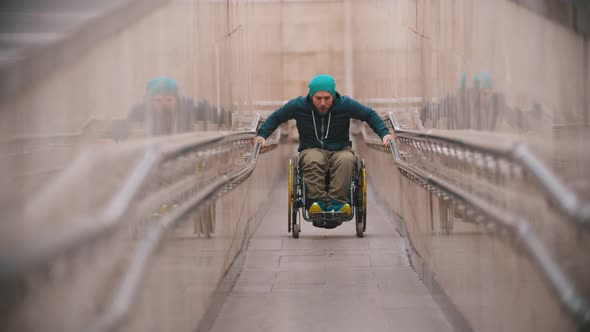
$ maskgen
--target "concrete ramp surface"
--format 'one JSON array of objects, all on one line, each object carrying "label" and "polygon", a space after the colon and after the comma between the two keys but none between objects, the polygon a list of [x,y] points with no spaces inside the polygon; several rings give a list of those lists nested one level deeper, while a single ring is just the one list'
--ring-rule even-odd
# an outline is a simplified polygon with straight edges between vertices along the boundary
[{"label": "concrete ramp surface", "polygon": [[211,331],[341,331],[451,331],[451,327],[417,275],[412,269],[405,253],[404,242],[390,221],[391,217],[375,202],[373,192],[369,192],[367,231],[364,238],[356,238],[354,224],[349,222],[331,230],[316,228],[304,221],[299,239],[294,239],[287,232],[286,218],[287,202],[280,200],[286,190],[285,182],[269,196],[274,198],[265,205],[268,209],[248,245],[242,270],[230,294],[227,298]]}]

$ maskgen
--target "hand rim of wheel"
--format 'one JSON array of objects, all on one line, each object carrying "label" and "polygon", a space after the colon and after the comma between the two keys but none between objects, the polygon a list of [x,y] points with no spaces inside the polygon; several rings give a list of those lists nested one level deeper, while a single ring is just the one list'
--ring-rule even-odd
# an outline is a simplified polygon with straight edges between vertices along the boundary
[{"label": "hand rim of wheel", "polygon": [[293,175],[293,167],[292,160],[289,160],[289,165],[288,186],[288,232],[291,232],[292,218],[292,205],[293,199],[292,195]]}]

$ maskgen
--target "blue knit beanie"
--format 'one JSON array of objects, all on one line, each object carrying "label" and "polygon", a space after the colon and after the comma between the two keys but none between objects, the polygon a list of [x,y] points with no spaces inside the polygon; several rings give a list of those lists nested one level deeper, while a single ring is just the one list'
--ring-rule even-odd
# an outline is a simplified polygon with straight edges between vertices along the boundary
[{"label": "blue knit beanie", "polygon": [[316,92],[321,91],[328,91],[335,99],[336,93],[336,84],[332,76],[326,74],[322,74],[314,77],[310,82],[308,86],[309,88],[309,97],[312,97]]},{"label": "blue knit beanie", "polygon": [[165,77],[156,77],[149,80],[146,86],[146,91],[148,95],[160,94],[169,95],[178,95],[178,84],[176,80],[171,78]]}]

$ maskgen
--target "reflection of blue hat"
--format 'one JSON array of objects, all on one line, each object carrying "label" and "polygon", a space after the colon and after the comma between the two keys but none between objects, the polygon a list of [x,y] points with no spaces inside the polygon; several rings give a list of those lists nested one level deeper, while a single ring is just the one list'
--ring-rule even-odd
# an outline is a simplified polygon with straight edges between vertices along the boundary
[{"label": "reflection of blue hat", "polygon": [[178,95],[178,84],[176,80],[171,78],[165,77],[156,77],[149,80],[146,86],[146,90],[147,94],[152,95],[156,94],[173,95]]},{"label": "reflection of blue hat", "polygon": [[467,78],[465,73],[464,72],[461,76],[460,83],[460,88],[461,90],[465,90],[466,88],[466,82]]},{"label": "reflection of blue hat", "polygon": [[490,74],[486,72],[484,72],[480,74],[481,80],[481,88],[486,89],[491,89],[492,87],[492,79]]},{"label": "reflection of blue hat", "polygon": [[486,72],[482,72],[479,77],[475,74],[473,81],[473,87],[476,89],[482,88],[483,89],[491,89],[492,87],[492,79],[490,74]]},{"label": "reflection of blue hat", "polygon": [[474,75],[473,82],[473,88],[475,89],[479,89],[480,87],[480,81],[478,75],[476,75],[478,74]]}]

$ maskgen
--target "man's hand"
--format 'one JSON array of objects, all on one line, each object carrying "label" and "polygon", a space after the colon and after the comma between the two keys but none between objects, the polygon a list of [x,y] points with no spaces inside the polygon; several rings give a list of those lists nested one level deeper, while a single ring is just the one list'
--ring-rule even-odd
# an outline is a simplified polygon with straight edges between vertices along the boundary
[{"label": "man's hand", "polygon": [[255,146],[256,143],[260,143],[262,148],[263,147],[265,146],[265,140],[264,138],[260,136],[256,136],[253,140],[252,142]]},{"label": "man's hand", "polygon": [[389,142],[394,140],[395,138],[395,136],[391,134],[390,134],[383,136],[383,142],[384,146],[389,147]]}]

